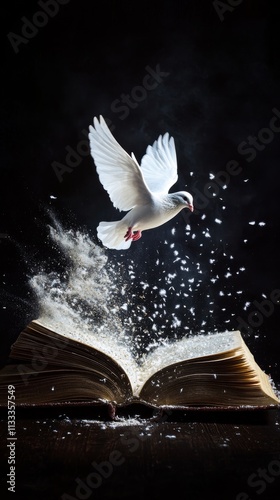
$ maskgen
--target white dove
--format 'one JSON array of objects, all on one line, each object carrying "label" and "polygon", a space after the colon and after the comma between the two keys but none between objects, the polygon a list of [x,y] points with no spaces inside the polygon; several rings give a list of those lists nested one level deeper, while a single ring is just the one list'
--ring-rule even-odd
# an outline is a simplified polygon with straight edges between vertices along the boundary
[{"label": "white dove", "polygon": [[113,205],[119,210],[128,212],[120,221],[101,222],[97,229],[97,235],[106,248],[120,250],[129,248],[132,242],[142,237],[142,231],[157,227],[165,223],[186,207],[193,212],[193,196],[184,190],[174,193],[168,193],[170,187],[178,180],[176,153],[174,139],[167,133],[159,136],[158,140],[154,142],[153,146],[149,146],[139,165],[133,153],[129,155],[119,144],[112,135],[103,117],[101,115],[99,122],[96,116],[93,121],[94,126],[89,126],[89,137],[91,153],[95,163],[100,180],[104,188],[108,193]]}]

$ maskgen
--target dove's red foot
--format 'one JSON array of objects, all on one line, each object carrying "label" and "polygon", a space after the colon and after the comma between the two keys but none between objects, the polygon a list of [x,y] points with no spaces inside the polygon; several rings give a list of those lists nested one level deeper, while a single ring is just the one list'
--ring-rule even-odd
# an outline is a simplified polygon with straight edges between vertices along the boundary
[{"label": "dove's red foot", "polygon": [[126,242],[127,241],[130,239],[133,239],[131,240],[135,241],[141,238],[142,235],[140,230],[139,232],[139,230],[134,233],[131,227],[129,227],[124,237]]},{"label": "dove's red foot", "polygon": [[139,230],[135,232],[132,237],[133,241],[135,241],[141,238],[142,234],[140,230]]},{"label": "dove's red foot", "polygon": [[124,237],[125,241],[129,241],[127,240],[132,239],[133,235],[132,229],[133,228],[129,227]]}]

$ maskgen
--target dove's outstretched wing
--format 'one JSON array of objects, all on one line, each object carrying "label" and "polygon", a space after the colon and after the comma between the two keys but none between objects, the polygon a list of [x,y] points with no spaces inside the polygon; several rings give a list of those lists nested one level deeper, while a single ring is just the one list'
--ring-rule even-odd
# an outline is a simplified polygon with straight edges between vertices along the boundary
[{"label": "dove's outstretched wing", "polygon": [[152,146],[148,146],[146,152],[141,161],[141,169],[146,183],[151,192],[167,194],[172,185],[176,183],[178,179],[177,168],[177,162],[175,146],[173,137],[170,137],[168,133],[163,134],[165,135],[160,135],[157,141],[154,142]]},{"label": "dove's outstretched wing", "polygon": [[116,208],[122,211],[127,211],[131,209],[136,205],[143,205],[151,201],[151,194],[145,182],[140,168],[134,156],[130,156],[119,144],[112,135],[103,117],[100,115],[100,121],[95,117],[93,122],[94,126],[89,127],[90,132],[89,137],[91,153],[95,163],[100,180],[104,188],[108,193],[113,204]]}]

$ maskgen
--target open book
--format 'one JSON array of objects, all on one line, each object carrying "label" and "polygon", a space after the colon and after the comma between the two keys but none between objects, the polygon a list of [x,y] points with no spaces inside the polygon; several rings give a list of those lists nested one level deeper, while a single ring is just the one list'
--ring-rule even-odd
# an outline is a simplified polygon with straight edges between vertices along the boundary
[{"label": "open book", "polygon": [[226,409],[251,407],[258,408],[279,406],[280,402],[269,378],[256,362],[252,354],[246,345],[239,331],[198,335],[157,347],[143,359],[141,364],[130,361],[130,370],[124,355],[120,353],[115,357],[106,353],[106,348],[102,349],[63,334],[51,330],[37,320],[31,322],[21,333],[11,349],[9,364],[0,370],[0,405],[7,405],[7,386],[14,386],[16,405],[46,405],[90,402],[94,404],[107,404],[115,407],[128,405],[137,402],[158,409],[170,408],[185,409],[203,407]]}]

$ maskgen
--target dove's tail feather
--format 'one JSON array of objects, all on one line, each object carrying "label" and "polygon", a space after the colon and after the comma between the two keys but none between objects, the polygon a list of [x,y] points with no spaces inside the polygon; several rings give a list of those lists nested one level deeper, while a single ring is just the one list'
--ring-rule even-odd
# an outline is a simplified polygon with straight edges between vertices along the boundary
[{"label": "dove's tail feather", "polygon": [[120,250],[129,248],[131,244],[132,240],[125,241],[125,237],[126,229],[121,221],[116,221],[112,222],[101,222],[97,228],[97,235],[105,247],[112,249]]}]

